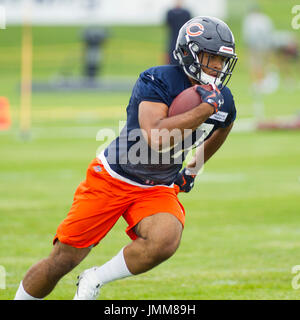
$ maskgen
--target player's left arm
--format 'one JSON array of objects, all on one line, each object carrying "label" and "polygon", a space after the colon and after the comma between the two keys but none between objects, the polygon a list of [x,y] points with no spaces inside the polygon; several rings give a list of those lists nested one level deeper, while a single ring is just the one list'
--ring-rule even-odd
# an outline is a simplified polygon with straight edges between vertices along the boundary
[{"label": "player's left arm", "polygon": [[211,136],[211,137],[204,142],[203,147],[201,147],[201,146],[197,148],[196,152],[192,160],[188,163],[186,167],[188,168],[192,168],[197,169],[196,173],[198,173],[201,168],[201,167],[197,168],[196,164],[200,163],[201,165],[201,162],[199,158],[201,156],[202,158],[201,152],[205,152],[204,153],[204,163],[206,163],[216,152],[223,144],[227,138],[233,126],[233,122],[230,125],[224,128],[220,128],[215,131]]},{"label": "player's left arm", "polygon": [[196,149],[196,152],[192,159],[186,166],[178,175],[175,184],[179,185],[180,192],[189,192],[192,188],[194,184],[194,180],[200,169],[202,168],[203,164],[207,162],[217,151],[223,144],[228,136],[233,126],[233,121],[228,127],[222,128],[217,129],[211,136],[210,138],[206,140],[203,144]]}]

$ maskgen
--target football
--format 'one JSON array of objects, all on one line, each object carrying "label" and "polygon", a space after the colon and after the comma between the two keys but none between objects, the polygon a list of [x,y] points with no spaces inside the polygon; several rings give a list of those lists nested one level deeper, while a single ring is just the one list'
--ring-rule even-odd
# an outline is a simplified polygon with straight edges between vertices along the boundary
[{"label": "football", "polygon": [[[196,89],[199,85],[198,85],[195,85],[191,87],[181,92],[173,101],[170,107],[169,106],[168,116],[174,116],[188,111],[194,108],[200,104],[201,104],[202,100],[200,95],[199,94],[196,90]],[[209,91],[213,90],[212,86],[210,85],[200,85],[202,87]]]}]

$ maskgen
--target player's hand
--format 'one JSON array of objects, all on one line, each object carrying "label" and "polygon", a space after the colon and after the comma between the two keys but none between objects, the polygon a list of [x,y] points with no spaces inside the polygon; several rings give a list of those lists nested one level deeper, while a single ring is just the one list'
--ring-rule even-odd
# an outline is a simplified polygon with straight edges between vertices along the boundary
[{"label": "player's hand", "polygon": [[224,99],[222,94],[216,85],[211,85],[213,88],[214,89],[210,91],[198,85],[196,88],[197,93],[198,92],[202,99],[202,102],[210,104],[214,109],[214,113],[217,113],[224,103]]},{"label": "player's hand", "polygon": [[176,179],[174,183],[179,186],[180,191],[178,192],[188,192],[193,188],[196,175],[194,175],[190,174],[189,169],[185,168],[180,172],[179,172]]}]

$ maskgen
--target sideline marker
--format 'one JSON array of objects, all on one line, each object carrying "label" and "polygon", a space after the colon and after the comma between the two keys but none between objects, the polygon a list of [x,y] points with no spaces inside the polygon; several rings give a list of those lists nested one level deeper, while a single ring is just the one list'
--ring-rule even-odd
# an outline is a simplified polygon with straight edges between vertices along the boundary
[{"label": "sideline marker", "polygon": [[0,96],[0,130],[6,130],[10,129],[11,125],[10,106],[8,99],[6,97]]}]

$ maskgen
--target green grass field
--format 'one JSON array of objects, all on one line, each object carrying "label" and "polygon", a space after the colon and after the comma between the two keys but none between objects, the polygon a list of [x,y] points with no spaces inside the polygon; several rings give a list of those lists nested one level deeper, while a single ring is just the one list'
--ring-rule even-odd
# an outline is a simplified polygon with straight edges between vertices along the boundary
[{"label": "green grass field", "polygon": [[[148,273],[112,283],[103,288],[100,299],[300,299],[300,291],[292,288],[292,266],[300,264],[300,131],[283,131],[279,132],[233,132],[219,152],[207,164],[195,187],[191,193],[179,196],[186,209],[186,223],[180,248],[173,257]],[[76,187],[84,178],[88,164],[95,156],[99,143],[96,139],[97,131],[105,127],[117,129],[119,120],[125,120],[125,109],[131,93],[33,93],[32,136],[30,141],[23,142],[19,136],[19,102],[20,46],[21,32],[20,27],[9,27],[5,30],[0,30],[0,61],[1,65],[0,94],[10,99],[13,125],[11,130],[0,133],[0,263],[6,269],[6,290],[0,289],[0,299],[12,299],[28,267],[48,255],[52,247],[51,243],[57,227],[69,210]],[[105,76],[136,76],[147,67],[162,63],[165,34],[164,27],[144,27],[140,28],[116,26],[112,28],[112,38],[105,48],[106,62],[103,72]],[[60,28],[34,27],[34,80],[44,80],[55,76],[62,66],[69,68],[70,73],[79,74],[80,43],[78,39],[80,27]],[[126,223],[121,219],[107,236],[76,269],[64,277],[47,299],[73,299],[77,274],[87,268],[105,263],[130,241],[125,233]],[[230,86],[235,97],[239,118],[251,117],[253,113],[245,48],[238,42],[240,60]],[[296,88],[288,90],[283,80],[278,91],[265,97],[266,117],[293,115],[299,110],[300,92]],[[271,1],[263,0],[262,4],[280,28],[289,28],[291,7],[294,1],[276,1],[276,5],[270,6]],[[239,25],[237,19],[232,19],[233,29],[239,41]]]}]

